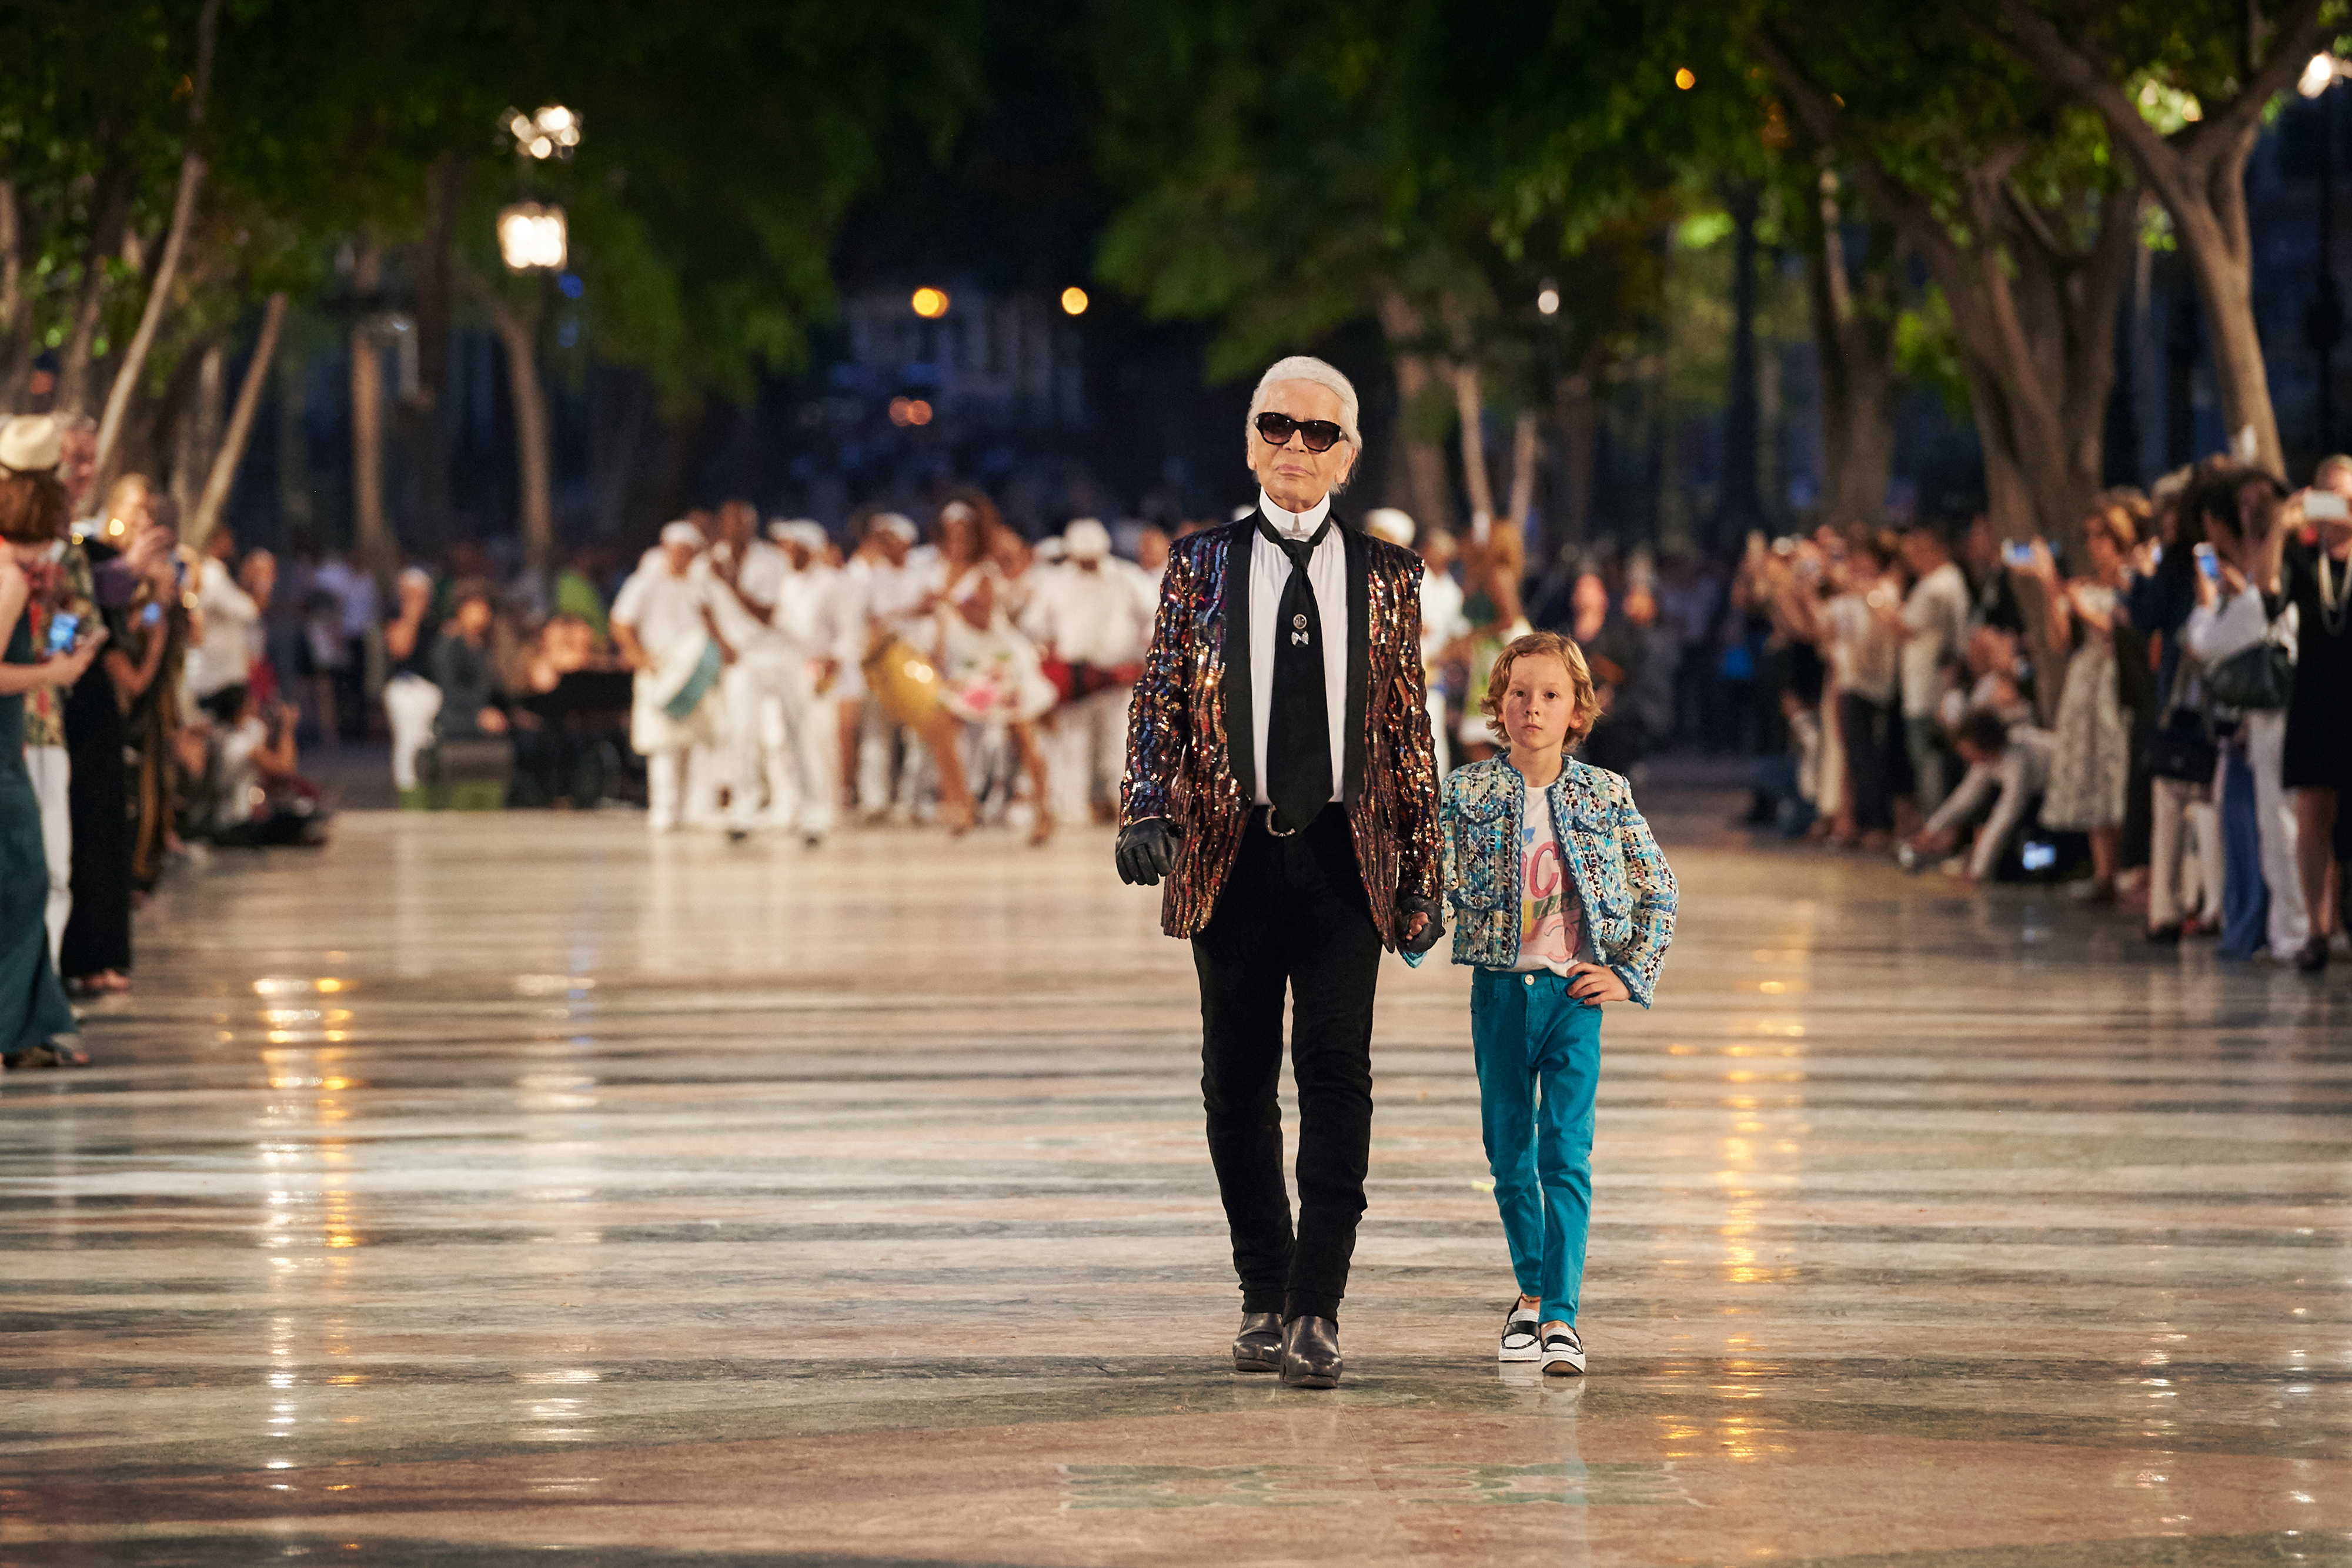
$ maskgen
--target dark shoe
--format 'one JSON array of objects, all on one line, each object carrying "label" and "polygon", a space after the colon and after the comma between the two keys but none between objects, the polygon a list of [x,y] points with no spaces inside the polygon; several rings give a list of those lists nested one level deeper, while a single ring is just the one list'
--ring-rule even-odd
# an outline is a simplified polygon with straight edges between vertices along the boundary
[{"label": "dark shoe", "polygon": [[1319,1317],[1303,1316],[1291,1320],[1283,1326],[1282,1356],[1283,1383],[1293,1387],[1329,1388],[1338,1386],[1343,1365],[1334,1321]]},{"label": "dark shoe", "polygon": [[2176,946],[2180,943],[2183,934],[2182,925],[2178,924],[2148,927],[2146,933],[2146,940],[2152,945],[2163,946],[2169,945]]},{"label": "dark shoe", "polygon": [[77,1037],[60,1035],[5,1059],[5,1066],[11,1071],[81,1067],[89,1066],[90,1057],[80,1048]]},{"label": "dark shoe", "polygon": [[1271,1312],[1244,1312],[1240,1332],[1232,1345],[1235,1371],[1245,1373],[1278,1373],[1282,1370],[1283,1350],[1283,1332],[1278,1314]]},{"label": "dark shoe", "polygon": [[2326,969],[2329,960],[2328,938],[2315,934],[2299,950],[2294,961],[2297,970],[2304,973],[2318,973]]}]

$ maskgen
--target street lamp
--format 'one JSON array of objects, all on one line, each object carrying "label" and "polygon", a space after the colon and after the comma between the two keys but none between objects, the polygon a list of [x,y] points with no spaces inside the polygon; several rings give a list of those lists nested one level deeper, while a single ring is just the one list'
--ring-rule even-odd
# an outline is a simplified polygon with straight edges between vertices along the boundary
[{"label": "street lamp", "polygon": [[1060,298],[1060,306],[1067,316],[1076,317],[1083,315],[1089,306],[1089,298],[1083,288],[1074,286],[1063,289]]},{"label": "street lamp", "polygon": [[500,210],[496,226],[502,259],[509,269],[514,273],[562,272],[568,260],[568,235],[564,212],[561,207],[528,202],[511,204]]},{"label": "street lamp", "polygon": [[539,162],[551,158],[569,159],[581,141],[582,119],[563,105],[543,107],[530,116],[511,108],[506,111],[501,123],[514,140],[518,152]]},{"label": "street lamp", "polygon": [[950,294],[940,288],[926,286],[916,289],[910,298],[911,308],[918,316],[927,319],[936,319],[947,314],[950,305]]},{"label": "street lamp", "polygon": [[1560,298],[1559,287],[1554,279],[1547,278],[1540,283],[1536,303],[1538,313],[1545,317],[1549,318],[1557,315],[1560,305]]}]

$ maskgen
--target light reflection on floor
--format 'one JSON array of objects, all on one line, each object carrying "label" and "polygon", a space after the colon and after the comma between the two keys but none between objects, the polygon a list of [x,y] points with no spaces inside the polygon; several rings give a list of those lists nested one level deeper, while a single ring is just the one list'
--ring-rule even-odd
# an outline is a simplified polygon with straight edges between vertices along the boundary
[{"label": "light reflection on floor", "polygon": [[824,849],[646,838],[629,818],[352,816],[326,855],[229,859],[169,890],[144,923],[140,992],[94,1030],[100,1069],[0,1082],[0,1241],[6,1247],[0,1561],[242,1563],[260,1555],[473,1564],[529,1546],[599,1563],[1885,1562],[1982,1564],[2352,1562],[2351,981],[2220,970],[2204,950],[2159,955],[2048,896],[1966,897],[1868,865],[1680,839],[1685,924],[1659,1009],[1609,1023],[1586,1328],[1594,1375],[1564,1387],[1492,1363],[1489,1338],[1508,1284],[1477,1137],[1461,973],[1384,971],[1371,1206],[1343,1325],[1353,1375],[1336,1395],[1298,1394],[1221,1370],[1235,1303],[1198,1124],[1196,1006],[1187,953],[1107,871],[1108,837],[1078,833],[1038,854],[997,839],[849,834]]}]

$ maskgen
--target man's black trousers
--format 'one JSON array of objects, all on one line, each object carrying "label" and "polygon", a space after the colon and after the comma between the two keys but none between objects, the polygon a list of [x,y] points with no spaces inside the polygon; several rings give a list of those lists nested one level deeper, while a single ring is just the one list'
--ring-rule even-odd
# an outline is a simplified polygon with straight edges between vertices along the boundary
[{"label": "man's black trousers", "polygon": [[[1268,811],[1255,810],[1212,918],[1193,941],[1204,1024],[1202,1082],[1209,1146],[1229,1224],[1244,1311],[1337,1318],[1364,1199],[1372,1103],[1369,1052],[1381,946],[1368,906],[1344,807],[1334,802],[1297,834],[1277,839],[1267,831]],[[1297,1176],[1300,1207],[1295,1238],[1283,1171],[1283,1137],[1278,1103],[1286,988],[1293,1000],[1292,1061],[1300,1110]]]}]

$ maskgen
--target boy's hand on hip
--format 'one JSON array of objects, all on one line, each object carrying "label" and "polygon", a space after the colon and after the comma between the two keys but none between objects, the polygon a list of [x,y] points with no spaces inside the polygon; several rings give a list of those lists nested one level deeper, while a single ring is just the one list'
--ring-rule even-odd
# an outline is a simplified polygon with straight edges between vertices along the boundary
[{"label": "boy's hand on hip", "polygon": [[1603,966],[1589,963],[1579,963],[1570,967],[1569,989],[1571,996],[1591,1004],[1630,1000],[1630,994],[1622,978],[1612,970]]}]

